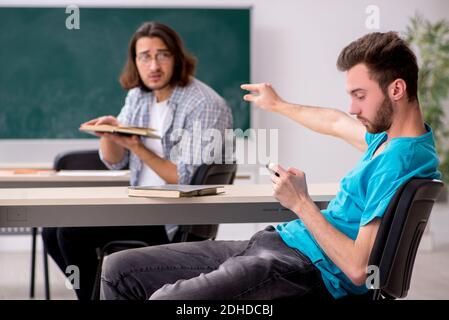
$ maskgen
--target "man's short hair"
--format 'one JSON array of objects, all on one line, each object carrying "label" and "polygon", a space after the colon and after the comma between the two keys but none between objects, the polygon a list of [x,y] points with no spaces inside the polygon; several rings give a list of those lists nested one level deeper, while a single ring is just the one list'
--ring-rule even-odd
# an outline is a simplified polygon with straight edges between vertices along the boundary
[{"label": "man's short hair", "polygon": [[405,81],[408,100],[413,101],[418,99],[417,93],[418,77],[418,67],[415,55],[406,42],[394,31],[384,33],[376,32],[368,34],[354,41],[344,48],[340,54],[337,61],[337,68],[341,71],[347,71],[359,63],[363,63],[368,67],[371,77],[378,82],[384,94],[387,94],[388,85],[399,78]]},{"label": "man's short hair", "polygon": [[156,37],[162,40],[165,44],[170,52],[174,57],[174,69],[172,77],[170,81],[170,85],[175,86],[177,85],[183,87],[189,84],[195,72],[196,60],[192,55],[187,52],[181,39],[177,33],[170,27],[161,23],[152,21],[143,23],[133,35],[129,43],[127,60],[119,80],[122,87],[127,90],[131,89],[135,87],[139,87],[144,90],[149,91],[150,89],[145,86],[139,75],[136,64],[136,43],[140,38],[147,37]]}]

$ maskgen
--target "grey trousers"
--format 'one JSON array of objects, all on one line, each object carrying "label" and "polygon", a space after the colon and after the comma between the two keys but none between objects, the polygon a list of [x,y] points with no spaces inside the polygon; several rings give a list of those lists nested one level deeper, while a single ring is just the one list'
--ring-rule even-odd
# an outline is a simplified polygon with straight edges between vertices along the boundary
[{"label": "grey trousers", "polygon": [[108,256],[103,266],[101,295],[102,299],[135,299],[139,300],[154,299],[185,300],[272,299],[305,297],[331,299],[331,296],[325,287],[318,269],[299,251],[289,247],[284,243],[276,230],[271,226],[254,235],[249,241],[214,241],[188,242],[156,246],[122,251]]}]

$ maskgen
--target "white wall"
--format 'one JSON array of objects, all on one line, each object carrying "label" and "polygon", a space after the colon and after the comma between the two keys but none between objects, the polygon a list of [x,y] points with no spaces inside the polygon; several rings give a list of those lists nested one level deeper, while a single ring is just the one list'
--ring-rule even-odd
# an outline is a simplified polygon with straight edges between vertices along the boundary
[{"label": "white wall", "polygon": [[[251,78],[253,82],[271,82],[281,95],[288,101],[321,106],[330,106],[343,110],[347,109],[349,99],[345,92],[345,76],[336,70],[335,63],[341,49],[351,41],[371,31],[365,27],[366,11],[367,5],[377,5],[380,10],[380,31],[394,30],[403,32],[409,19],[416,11],[433,20],[449,17],[449,0],[399,0],[395,1],[379,0],[374,1],[350,0],[333,1],[329,0],[306,1],[294,0],[196,0],[134,1],[126,1],[126,6],[199,7],[252,7],[251,66]],[[354,164],[360,155],[356,150],[333,138],[318,135],[304,130],[288,119],[258,110],[252,110],[252,128],[279,128],[279,163],[286,166],[294,166],[306,171],[309,182],[319,182],[338,181]],[[42,141],[29,145],[31,152],[23,152],[28,149],[21,144],[0,141],[0,163],[13,161],[34,162],[50,162],[58,150],[65,147],[64,142],[53,140],[49,147]],[[0,5],[30,5],[64,6],[70,2],[81,6],[125,6],[121,0],[95,1],[0,1]],[[447,226],[447,212],[437,217]],[[72,146],[80,147],[80,141],[71,141]],[[267,176],[259,178],[261,182],[268,182]]]},{"label": "white wall", "polygon": [[[205,0],[177,1],[172,0],[158,1],[126,1],[126,6],[223,7],[252,7],[251,78],[253,82],[270,81],[287,101],[320,106],[330,106],[346,110],[349,100],[345,92],[345,75],[336,70],[335,63],[340,50],[351,41],[370,31],[365,27],[366,9],[367,5],[377,5],[380,10],[380,31],[393,30],[404,31],[408,18],[418,11],[430,19],[449,18],[449,2],[444,0],[425,0],[375,1],[345,0],[336,1],[326,0],[316,1],[282,0]],[[359,154],[356,150],[332,138],[318,135],[304,130],[291,121],[276,115],[258,110],[252,110],[252,128],[279,128],[279,161],[282,165],[299,167],[307,173],[309,182],[336,181],[349,170],[358,158]],[[66,148],[64,141],[40,141],[29,144],[15,140],[11,142],[0,140],[0,163],[9,162],[51,162],[56,152]],[[0,5],[64,6],[71,2],[81,6],[124,6],[123,1],[116,0],[102,1],[29,1],[0,1]],[[71,140],[69,147],[82,148],[86,142],[89,147],[97,145],[93,141]]]}]

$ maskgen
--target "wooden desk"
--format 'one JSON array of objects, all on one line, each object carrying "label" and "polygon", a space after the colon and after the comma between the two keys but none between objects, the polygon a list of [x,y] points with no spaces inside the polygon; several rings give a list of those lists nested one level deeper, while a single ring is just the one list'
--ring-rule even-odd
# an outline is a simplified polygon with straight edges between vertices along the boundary
[{"label": "wooden desk", "polygon": [[[137,225],[192,224],[249,223],[284,221],[295,219],[296,215],[281,206],[272,195],[272,185],[230,185],[225,187],[226,193],[219,195],[176,199],[162,198],[147,198],[127,197],[127,187],[51,188],[40,188],[0,189],[0,227],[40,227],[63,226],[112,226]],[[334,197],[338,189],[338,184],[312,184],[308,186],[311,197],[320,208],[325,208],[330,200]]]},{"label": "wooden desk", "polygon": [[52,170],[53,168],[53,163],[51,162],[38,162],[40,163],[34,162],[20,162],[16,163],[12,162],[6,162],[8,163],[1,162],[0,165],[0,170],[8,170],[23,169],[27,169],[48,170]]},{"label": "wooden desk", "polygon": [[71,170],[56,172],[52,170],[37,170],[32,173],[19,173],[22,172],[27,172],[26,169],[18,169],[14,170],[0,170],[0,188],[41,188],[64,187],[91,187],[114,186],[125,186],[129,185],[130,176],[128,171],[109,171],[105,170],[93,171],[79,171]]}]

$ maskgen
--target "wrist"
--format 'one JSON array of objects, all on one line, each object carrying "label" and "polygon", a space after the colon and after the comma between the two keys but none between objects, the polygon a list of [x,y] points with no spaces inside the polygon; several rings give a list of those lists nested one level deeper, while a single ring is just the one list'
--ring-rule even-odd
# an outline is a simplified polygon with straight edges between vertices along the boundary
[{"label": "wrist", "polygon": [[299,216],[308,206],[310,202],[311,201],[309,197],[300,197],[302,198],[298,198],[294,206],[293,211]]},{"label": "wrist", "polygon": [[281,99],[277,99],[273,104],[272,110],[275,112],[280,113],[282,113],[284,107],[285,107],[284,103]]},{"label": "wrist", "polygon": [[292,113],[294,110],[296,106],[296,105],[289,103],[283,100],[278,100],[275,104],[274,111],[284,116],[291,117]]},{"label": "wrist", "polygon": [[142,152],[143,152],[145,148],[143,144],[142,143],[138,143],[134,145],[130,148],[130,151],[134,153],[135,155],[140,156]]}]

